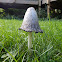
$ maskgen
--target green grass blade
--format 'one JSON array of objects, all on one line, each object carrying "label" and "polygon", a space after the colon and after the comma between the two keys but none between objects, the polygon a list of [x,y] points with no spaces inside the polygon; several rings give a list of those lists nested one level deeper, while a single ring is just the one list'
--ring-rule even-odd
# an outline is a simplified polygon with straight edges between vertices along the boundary
[{"label": "green grass blade", "polygon": [[17,61],[9,51],[4,47],[3,47],[6,51],[7,52],[8,52],[11,57],[12,57],[15,62],[17,62]]}]

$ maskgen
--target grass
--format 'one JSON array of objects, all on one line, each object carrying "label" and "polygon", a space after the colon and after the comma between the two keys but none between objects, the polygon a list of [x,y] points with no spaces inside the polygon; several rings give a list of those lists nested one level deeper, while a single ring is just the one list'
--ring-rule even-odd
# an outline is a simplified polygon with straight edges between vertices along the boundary
[{"label": "grass", "polygon": [[37,34],[33,32],[32,34],[33,36],[32,45],[33,43],[32,53],[31,57],[27,56],[29,55],[28,50],[28,44],[27,46],[28,38],[28,32],[22,31],[23,30],[18,30],[18,29],[21,25],[22,24],[22,20],[18,20],[12,19],[13,20],[4,19],[0,19],[0,62],[4,61],[7,62],[62,62],[62,19],[60,20],[55,20],[53,19],[49,21],[48,20],[42,21],[40,20],[39,22],[40,26],[43,31],[43,33],[37,33]]}]

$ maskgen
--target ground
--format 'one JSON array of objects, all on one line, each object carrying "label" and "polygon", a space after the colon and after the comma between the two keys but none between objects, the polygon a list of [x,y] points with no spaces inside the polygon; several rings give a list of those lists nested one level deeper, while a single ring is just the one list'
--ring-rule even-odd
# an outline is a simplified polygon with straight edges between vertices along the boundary
[{"label": "ground", "polygon": [[9,62],[9,61],[11,62],[11,61],[15,62],[13,61],[17,62],[21,62],[25,61],[30,62],[61,62],[62,60],[62,19],[60,20],[53,19],[51,20],[44,20],[44,22],[41,18],[39,21],[39,24],[41,28],[43,31],[43,33],[37,33],[37,34],[33,32],[32,35],[33,36],[32,43],[33,47],[32,48],[32,55],[30,56],[33,56],[28,58],[28,54],[29,56],[28,51],[28,44],[27,46],[28,38],[28,32],[26,32],[22,30],[18,30],[18,29],[21,25],[22,24],[22,20],[10,19],[12,20],[6,19],[0,19],[0,62],[4,61]]}]

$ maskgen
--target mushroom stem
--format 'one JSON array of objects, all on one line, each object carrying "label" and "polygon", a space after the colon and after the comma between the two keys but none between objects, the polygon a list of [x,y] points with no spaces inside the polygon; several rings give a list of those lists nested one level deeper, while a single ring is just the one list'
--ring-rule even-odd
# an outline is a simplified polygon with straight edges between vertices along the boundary
[{"label": "mushroom stem", "polygon": [[32,47],[32,32],[28,32],[28,49],[30,50]]}]

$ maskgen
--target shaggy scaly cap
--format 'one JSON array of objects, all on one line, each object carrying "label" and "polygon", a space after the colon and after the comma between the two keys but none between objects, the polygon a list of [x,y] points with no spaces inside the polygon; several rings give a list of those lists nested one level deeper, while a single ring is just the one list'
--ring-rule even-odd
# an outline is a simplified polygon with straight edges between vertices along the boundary
[{"label": "shaggy scaly cap", "polygon": [[20,28],[18,29],[21,29],[25,31],[30,32],[34,31],[35,32],[39,32],[43,33],[43,32],[40,28],[38,21],[37,13],[36,12],[34,8],[33,7],[29,7],[26,12],[24,17],[23,22]]}]

